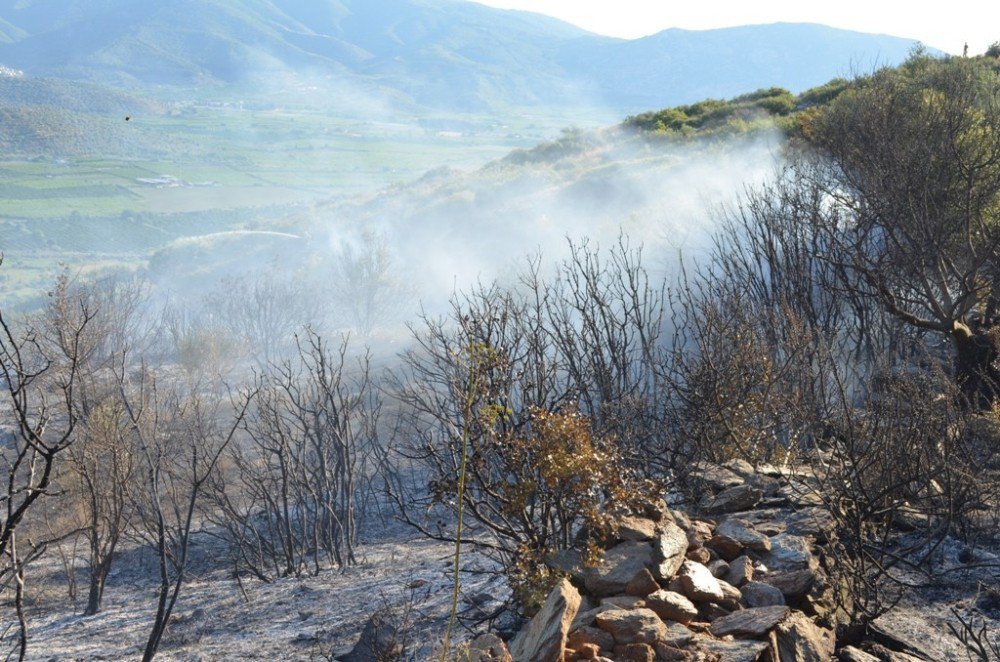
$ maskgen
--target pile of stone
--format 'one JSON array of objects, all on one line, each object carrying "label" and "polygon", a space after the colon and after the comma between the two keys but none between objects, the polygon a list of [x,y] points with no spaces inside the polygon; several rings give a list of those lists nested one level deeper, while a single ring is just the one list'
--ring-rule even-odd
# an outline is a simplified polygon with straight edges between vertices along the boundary
[{"label": "pile of stone", "polygon": [[754,662],[769,654],[776,660],[829,660],[834,652],[834,633],[818,624],[816,604],[823,604],[827,586],[807,538],[785,533],[769,536],[747,520],[732,516],[717,522],[688,519],[678,512],[659,521],[634,518],[622,522],[614,545],[607,549],[594,567],[583,563],[580,553],[570,549],[554,556],[549,564],[568,575],[549,597],[539,613],[509,645],[514,661],[605,660],[649,662],[656,660],[717,660]]},{"label": "pile of stone", "polygon": [[623,519],[596,563],[586,563],[583,551],[572,549],[556,553],[546,562],[565,577],[548,597],[538,614],[509,642],[507,650],[493,635],[474,641],[474,659],[522,662],[626,661],[825,662],[835,657],[836,645],[833,629],[832,592],[818,559],[817,542],[823,541],[831,523],[807,496],[809,490],[795,489],[795,477],[771,475],[736,461],[726,466],[703,466],[697,475],[704,497],[694,510],[698,518],[667,508],[656,519],[633,517]]}]

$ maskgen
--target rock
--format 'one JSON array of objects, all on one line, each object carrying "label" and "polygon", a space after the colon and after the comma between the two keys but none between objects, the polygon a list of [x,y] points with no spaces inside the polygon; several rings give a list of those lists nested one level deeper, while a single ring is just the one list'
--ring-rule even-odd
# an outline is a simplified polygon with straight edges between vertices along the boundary
[{"label": "rock", "polygon": [[630,596],[634,596],[642,598],[658,590],[661,588],[647,568],[643,568],[629,583],[625,588],[625,593]]},{"label": "rock", "polygon": [[736,541],[742,546],[758,552],[767,552],[771,550],[772,546],[770,538],[762,533],[751,523],[742,519],[728,518],[719,525],[715,532],[717,536],[726,536]]},{"label": "rock", "polygon": [[753,579],[754,573],[754,569],[753,564],[750,558],[744,555],[729,563],[729,570],[726,577],[726,581],[739,588]]},{"label": "rock", "polygon": [[620,595],[601,599],[600,606],[608,606],[620,609],[632,609],[645,606],[645,601],[641,598],[629,595]]},{"label": "rock", "polygon": [[644,643],[633,643],[635,644],[619,645],[614,648],[615,659],[621,662],[655,662],[656,654],[652,646]]},{"label": "rock", "polygon": [[591,610],[578,612],[570,627],[570,632],[579,628],[594,625],[597,615],[605,611],[616,609],[616,607],[609,606],[598,606]]},{"label": "rock", "polygon": [[800,509],[786,518],[787,532],[795,535],[810,536],[820,543],[828,542],[828,532],[834,531],[836,522],[828,510],[820,507]]},{"label": "rock", "polygon": [[741,590],[723,580],[717,580],[723,594],[724,600],[729,600],[740,601],[742,597]]},{"label": "rock", "polygon": [[703,603],[699,605],[699,616],[700,620],[710,623],[715,621],[730,614],[734,611],[726,608],[723,605],[712,602],[713,603]]},{"label": "rock", "polygon": [[757,473],[753,466],[747,461],[743,459],[733,459],[722,463],[722,467],[731,471],[744,479],[748,479],[758,474]]},{"label": "rock", "polygon": [[655,647],[657,655],[657,659],[663,662],[689,662],[694,659],[693,654],[689,652],[673,646],[669,646],[665,644],[659,643]]},{"label": "rock", "polygon": [[759,509],[740,515],[743,519],[752,520],[758,530],[773,535],[786,532],[795,535],[812,537],[818,542],[825,542],[828,532],[835,529],[833,517],[824,509],[816,507],[808,507],[797,511],[793,511],[786,509]]},{"label": "rock", "polygon": [[714,528],[713,525],[703,521],[695,520],[687,530],[688,548],[700,547],[715,534],[713,532]]},{"label": "rock", "polygon": [[638,643],[654,644],[658,641],[664,640],[668,633],[666,625],[653,611],[647,608],[641,608],[632,610],[609,610],[597,615],[596,622],[599,628],[612,635],[617,645],[623,645]]},{"label": "rock", "polygon": [[813,586],[820,578],[816,570],[799,570],[785,573],[767,574],[766,583],[778,589],[788,602],[796,602],[809,593]]},{"label": "rock", "polygon": [[740,542],[729,536],[717,533],[712,538],[705,543],[706,547],[710,548],[716,552],[721,558],[727,561],[735,560],[743,551],[743,546]]},{"label": "rock", "polygon": [[698,483],[702,484],[713,492],[720,492],[732,487],[744,484],[744,479],[740,476],[731,470],[721,466],[709,463],[700,463],[691,473],[691,477]]},{"label": "rock", "polygon": [[404,635],[399,631],[396,623],[389,609],[382,609],[374,613],[369,619],[364,627],[357,643],[350,652],[339,658],[343,662],[367,662],[378,659],[395,659],[401,656],[403,652],[402,639]]},{"label": "rock", "polygon": [[583,584],[584,570],[584,561],[582,552],[576,549],[564,549],[550,554],[544,558],[545,565],[556,571],[570,576],[573,580],[579,584]]},{"label": "rock", "polygon": [[795,506],[800,507],[816,507],[821,506],[823,502],[822,498],[817,492],[815,487],[806,482],[799,480],[791,480],[789,483],[780,487],[777,494],[782,497]]},{"label": "rock", "polygon": [[585,645],[594,645],[600,650],[612,650],[614,646],[614,639],[610,634],[598,628],[590,626],[584,626],[573,631],[569,634],[566,646],[580,652]]},{"label": "rock", "polygon": [[[756,474],[747,478],[747,483],[763,492],[765,497],[773,497],[778,494],[781,487],[781,483],[778,479],[760,474]],[[780,497],[779,501],[785,501],[784,497]]]},{"label": "rock", "polygon": [[818,568],[818,561],[812,552],[812,544],[809,538],[786,533],[771,537],[771,548],[768,553],[760,555],[761,561],[772,571],[786,572],[795,570],[814,569]]},{"label": "rock", "polygon": [[705,564],[709,563],[712,557],[708,549],[704,547],[695,547],[688,550],[685,556],[690,560],[701,564]]},{"label": "rock", "polygon": [[640,571],[653,563],[653,548],[648,542],[625,542],[605,551],[595,567],[584,567],[582,571],[584,585],[588,593],[596,597],[603,597],[621,594]]},{"label": "rock", "polygon": [[728,562],[722,559],[716,559],[708,564],[708,568],[716,578],[724,579],[728,574],[730,567]]},{"label": "rock", "polygon": [[683,647],[690,643],[695,638],[695,633],[683,624],[672,622],[667,622],[667,633],[661,641],[666,645],[674,647]]},{"label": "rock", "polygon": [[834,654],[835,646],[835,636],[832,631],[817,626],[811,619],[801,612],[793,612],[778,624],[775,632],[780,662],[828,662]]},{"label": "rock", "polygon": [[710,629],[711,633],[717,637],[732,635],[738,637],[761,637],[765,635],[790,612],[789,607],[779,606],[771,606],[742,610],[718,619],[712,623]]},{"label": "rock", "polygon": [[785,532],[787,529],[786,519],[794,516],[794,511],[786,508],[779,508],[765,507],[761,506],[753,510],[739,515],[738,519],[753,526],[754,530],[764,533],[769,536]]},{"label": "rock", "polygon": [[597,645],[588,643],[578,647],[570,647],[577,652],[577,659],[582,660],[594,660],[599,658],[601,650]]},{"label": "rock", "polygon": [[720,662],[757,662],[770,645],[766,642],[750,641],[743,640],[733,641],[713,640],[707,638],[698,640],[698,649],[707,653],[710,659]]},{"label": "rock", "polygon": [[674,509],[673,508],[670,512],[674,522],[680,526],[681,528],[686,530],[691,527],[691,521],[685,512]]},{"label": "rock", "polygon": [[840,662],[881,662],[878,658],[855,647],[851,646],[846,646],[839,651],[838,656]]},{"label": "rock", "polygon": [[745,584],[742,588],[742,600],[744,605],[750,608],[773,606],[782,606],[786,604],[784,596],[779,589],[767,583],[752,581]]},{"label": "rock", "polygon": [[886,621],[885,615],[868,625],[868,636],[870,640],[892,651],[896,651],[909,657],[924,660],[930,660],[934,657],[919,647],[918,642],[913,641],[906,631],[898,631],[898,626]]},{"label": "rock", "polygon": [[651,519],[632,516],[627,516],[618,520],[616,534],[619,541],[646,541],[653,540],[657,534],[658,524]]},{"label": "rock", "polygon": [[730,513],[748,510],[754,507],[762,501],[763,494],[760,490],[744,484],[726,489],[711,499],[706,499],[703,503],[704,508],[710,512],[717,513]]},{"label": "rock", "polygon": [[681,567],[678,576],[684,594],[694,602],[717,602],[725,597],[718,581],[704,565],[691,561],[685,561]]},{"label": "rock", "polygon": [[696,619],[698,615],[698,608],[686,597],[678,593],[666,590],[659,590],[647,596],[645,600],[647,606],[663,619],[685,623]]},{"label": "rock", "polygon": [[869,646],[872,653],[883,662],[926,662],[926,658],[919,657],[902,652],[893,650],[881,644],[874,643]]},{"label": "rock", "polygon": [[652,573],[656,579],[663,581],[669,581],[676,573],[685,559],[685,553],[688,547],[688,538],[684,531],[676,524],[672,522],[666,522],[663,526],[659,536],[655,540],[653,544],[653,554]]},{"label": "rock", "polygon": [[581,600],[579,592],[564,578],[551,592],[540,610],[512,641],[510,651],[514,662],[560,662],[571,624],[576,616]]},{"label": "rock", "polygon": [[505,643],[496,635],[487,633],[480,635],[473,640],[469,647],[468,658],[469,662],[512,662],[512,657]]}]

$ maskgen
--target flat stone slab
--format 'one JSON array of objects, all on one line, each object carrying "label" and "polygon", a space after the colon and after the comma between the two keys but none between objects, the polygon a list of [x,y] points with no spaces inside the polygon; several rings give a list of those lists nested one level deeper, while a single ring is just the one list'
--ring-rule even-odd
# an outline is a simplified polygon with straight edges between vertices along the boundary
[{"label": "flat stone slab", "polygon": [[751,522],[736,518],[728,518],[717,527],[715,532],[717,536],[726,536],[736,541],[745,547],[758,552],[767,552],[771,550],[772,546],[770,538],[756,529]]},{"label": "flat stone slab", "polygon": [[749,510],[759,504],[763,498],[763,492],[746,484],[724,489],[713,498],[706,499],[703,505],[709,512],[718,513],[730,513]]},{"label": "flat stone slab", "polygon": [[760,559],[769,570],[785,572],[798,570],[813,569],[818,566],[818,561],[812,552],[812,544],[810,538],[784,533],[771,538],[771,548],[769,552],[760,555]]},{"label": "flat stone slab", "polygon": [[612,635],[617,645],[625,645],[637,643],[642,643],[653,645],[658,641],[664,640],[668,633],[667,625],[648,607],[629,610],[613,609],[597,615],[596,623],[599,628]]},{"label": "flat stone slab", "polygon": [[784,596],[781,590],[774,586],[763,582],[751,581],[745,584],[741,587],[742,599],[745,605],[750,608],[773,606],[781,606],[786,604]]},{"label": "flat stone slab", "polygon": [[682,594],[666,590],[660,590],[645,597],[646,606],[656,612],[662,619],[686,623],[698,618],[698,610],[692,601]]},{"label": "flat stone slab", "polygon": [[589,595],[599,598],[624,594],[629,585],[642,570],[653,567],[655,572],[653,545],[649,542],[629,541],[615,546],[603,552],[597,564],[591,567],[584,564],[582,552],[574,549],[559,551],[546,558],[545,563],[551,568],[569,575],[578,584],[582,584]]},{"label": "flat stone slab", "polygon": [[640,572],[652,563],[653,549],[648,542],[625,542],[605,551],[596,566],[583,568],[583,583],[588,593],[596,597],[606,597],[624,593],[628,585]]},{"label": "flat stone slab", "polygon": [[769,646],[768,642],[749,641],[745,640],[727,641],[704,638],[697,641],[697,650],[707,653],[710,659],[716,659],[720,662],[757,662]]},{"label": "flat stone slab", "polygon": [[767,607],[754,608],[738,611],[713,621],[710,627],[711,633],[717,637],[732,635],[736,637],[746,637],[755,638],[764,636],[789,614],[790,610],[787,606],[771,606]]},{"label": "flat stone slab", "polygon": [[731,470],[721,466],[709,463],[700,463],[691,473],[691,477],[704,483],[714,492],[719,492],[731,487],[738,486],[744,484],[744,478]]},{"label": "flat stone slab", "polygon": [[657,523],[650,519],[632,516],[627,516],[620,519],[617,523],[617,527],[616,534],[618,539],[622,541],[646,541],[655,539],[658,527]]},{"label": "flat stone slab", "polygon": [[788,572],[769,574],[763,581],[779,589],[786,599],[794,601],[806,595],[821,578],[816,571],[806,569]]}]

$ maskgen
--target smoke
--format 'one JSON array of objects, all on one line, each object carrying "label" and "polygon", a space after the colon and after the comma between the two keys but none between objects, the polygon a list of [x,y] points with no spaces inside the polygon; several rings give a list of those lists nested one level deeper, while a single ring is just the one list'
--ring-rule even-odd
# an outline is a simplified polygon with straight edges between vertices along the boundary
[{"label": "smoke", "polygon": [[431,173],[413,184],[375,195],[364,201],[317,206],[310,231],[317,236],[326,236],[332,245],[358,232],[374,232],[386,238],[387,248],[424,307],[433,309],[455,289],[465,289],[477,281],[501,278],[515,270],[526,255],[540,253],[546,263],[566,256],[570,240],[608,246],[623,235],[644,247],[650,269],[666,273],[676,265],[678,254],[696,255],[706,246],[722,207],[736,203],[745,187],[759,184],[775,174],[780,142],[777,132],[679,144],[615,129],[588,133],[568,130],[560,139],[528,151],[519,151],[473,172],[447,170]]},{"label": "smoke", "polygon": [[[401,342],[408,334],[406,325],[420,315],[445,313],[452,294],[495,279],[511,285],[529,256],[537,256],[544,270],[568,256],[571,242],[606,248],[624,238],[643,249],[645,268],[655,280],[669,279],[683,258],[696,260],[709,245],[723,208],[737,204],[744,190],[768,180],[779,170],[782,139],[777,131],[685,141],[636,134],[620,128],[595,131],[566,130],[561,137],[528,150],[519,150],[474,170],[439,168],[408,184],[394,186],[366,196],[316,203],[272,224],[272,232],[229,232],[175,241],[151,260],[149,270],[166,298],[202,307],[206,316],[219,315],[204,305],[252,288],[233,285],[239,281],[261,281],[262,269],[282,286],[263,289],[287,292],[297,288],[316,299],[314,329],[353,333],[375,341]],[[247,297],[246,306],[257,306],[259,297]]]}]

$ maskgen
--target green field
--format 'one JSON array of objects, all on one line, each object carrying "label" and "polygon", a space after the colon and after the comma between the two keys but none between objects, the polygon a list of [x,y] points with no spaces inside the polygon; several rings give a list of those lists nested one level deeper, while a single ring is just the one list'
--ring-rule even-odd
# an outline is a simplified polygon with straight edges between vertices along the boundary
[{"label": "green field", "polygon": [[[241,208],[309,200],[318,197],[362,193],[419,176],[423,172],[443,165],[470,169],[517,148],[529,146],[549,136],[566,123],[565,117],[541,115],[505,125],[484,117],[444,117],[396,122],[338,119],[317,111],[246,111],[223,107],[201,107],[122,122],[122,132],[133,132],[143,145],[152,145],[152,154],[143,158],[48,154],[0,160],[0,218],[49,218],[76,213],[87,216],[107,216],[129,211],[159,213]],[[139,181],[167,176],[177,180],[172,187]]]},{"label": "green field", "polygon": [[87,141],[67,141],[64,148],[53,148],[51,139],[33,153],[6,152],[0,159],[0,251],[7,255],[0,279],[0,295],[20,302],[45,290],[61,262],[81,270],[139,266],[154,252],[178,237],[249,227],[265,228],[312,201],[367,193],[410,180],[441,166],[470,170],[517,148],[529,147],[555,135],[575,119],[556,113],[513,114],[510,122],[480,115],[405,117],[386,121],[338,118],[319,110],[244,110],[232,103],[175,107],[159,114],[121,118],[69,114],[73,136],[88,135],[88,126],[113,137],[106,152]]}]

